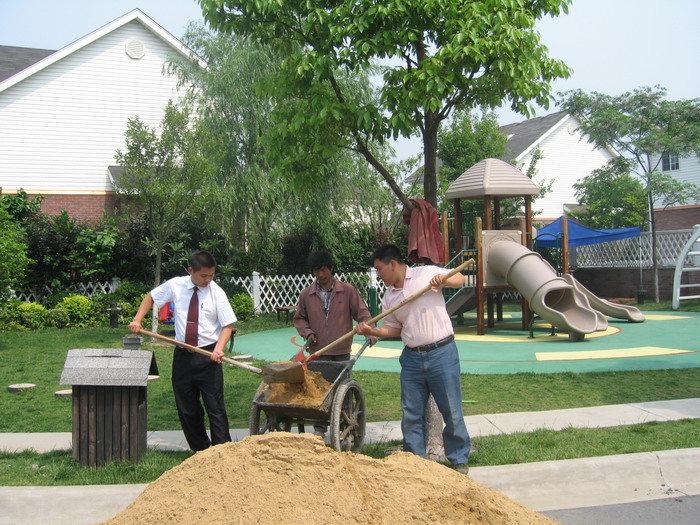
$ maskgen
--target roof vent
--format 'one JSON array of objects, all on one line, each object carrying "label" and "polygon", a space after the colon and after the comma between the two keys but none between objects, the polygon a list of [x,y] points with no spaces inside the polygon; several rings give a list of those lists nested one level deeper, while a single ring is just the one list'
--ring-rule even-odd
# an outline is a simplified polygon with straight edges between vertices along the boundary
[{"label": "roof vent", "polygon": [[145,50],[143,42],[135,38],[130,38],[125,45],[125,51],[128,56],[133,59],[140,59],[145,55]]}]

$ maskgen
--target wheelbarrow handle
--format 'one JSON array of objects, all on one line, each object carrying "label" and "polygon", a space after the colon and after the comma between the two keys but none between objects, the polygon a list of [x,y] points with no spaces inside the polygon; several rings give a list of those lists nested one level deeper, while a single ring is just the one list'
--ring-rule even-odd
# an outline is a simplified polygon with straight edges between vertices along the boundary
[{"label": "wheelbarrow handle", "polygon": [[[405,299],[374,317],[366,322],[366,324],[374,324],[388,315],[417,299],[431,289],[432,285],[429,284],[424,287]],[[338,344],[354,336],[354,330],[345,334],[314,353],[306,357],[303,363],[305,364],[333,348]],[[443,283],[453,276],[475,263],[475,259],[469,259],[442,276]]]},{"label": "wheelbarrow handle", "polygon": [[[180,341],[143,329],[138,332],[140,333],[152,337],[203,355],[211,357],[213,352],[193,346],[184,342]],[[256,367],[242,363],[226,357],[222,357],[222,361],[232,365],[249,371],[262,376],[262,370]]]}]

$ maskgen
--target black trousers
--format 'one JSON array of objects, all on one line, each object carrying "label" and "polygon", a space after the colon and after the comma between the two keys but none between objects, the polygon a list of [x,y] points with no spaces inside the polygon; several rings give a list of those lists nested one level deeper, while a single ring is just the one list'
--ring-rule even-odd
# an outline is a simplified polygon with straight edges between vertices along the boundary
[{"label": "black trousers", "polygon": [[[198,353],[192,353],[180,347],[176,347],[173,355],[172,384],[179,417],[184,434],[190,448],[194,451],[204,450],[210,446],[231,441],[228,420],[224,402],[222,365],[211,361],[209,357]],[[202,402],[209,418],[211,440],[206,432]],[[213,344],[202,348],[213,351]]]}]

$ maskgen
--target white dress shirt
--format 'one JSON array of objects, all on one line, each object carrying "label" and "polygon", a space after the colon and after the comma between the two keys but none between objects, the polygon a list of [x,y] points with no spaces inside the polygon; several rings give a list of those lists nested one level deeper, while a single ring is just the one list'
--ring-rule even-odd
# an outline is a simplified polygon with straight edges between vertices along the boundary
[{"label": "white dress shirt", "polygon": [[[217,342],[222,328],[238,321],[223,289],[213,281],[207,287],[198,287],[199,308],[198,347],[206,346]],[[174,301],[175,339],[184,342],[189,304],[193,293],[194,283],[189,275],[172,278],[151,291],[154,304],[159,308],[169,302]]]}]

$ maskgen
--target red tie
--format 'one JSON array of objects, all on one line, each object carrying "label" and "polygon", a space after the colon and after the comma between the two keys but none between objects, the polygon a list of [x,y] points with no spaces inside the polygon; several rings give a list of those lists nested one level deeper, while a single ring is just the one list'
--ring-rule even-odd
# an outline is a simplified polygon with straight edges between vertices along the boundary
[{"label": "red tie", "polygon": [[199,304],[197,292],[197,288],[195,285],[189,306],[187,320],[185,338],[185,343],[194,346],[198,346],[198,330],[199,308]]}]

